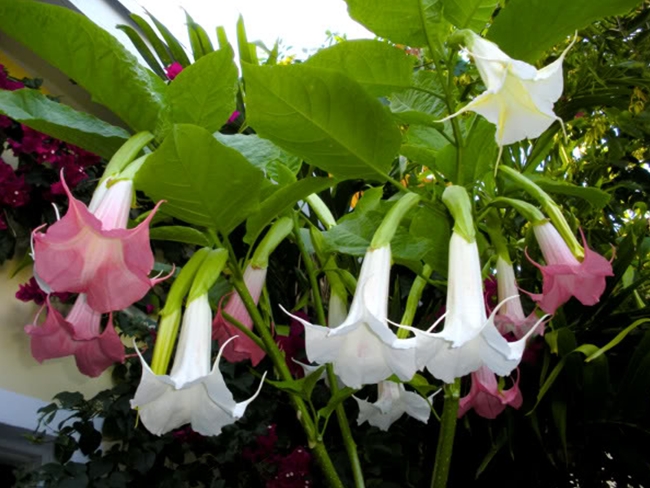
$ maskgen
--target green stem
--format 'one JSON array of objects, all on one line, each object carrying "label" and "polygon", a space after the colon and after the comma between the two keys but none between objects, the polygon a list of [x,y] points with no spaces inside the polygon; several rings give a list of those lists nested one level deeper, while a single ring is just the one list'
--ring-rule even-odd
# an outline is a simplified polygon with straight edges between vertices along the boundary
[{"label": "green stem", "polygon": [[222,315],[225,320],[234,326],[255,343],[259,347],[266,352],[266,347],[263,341],[243,324],[239,321],[227,313],[222,310]]},{"label": "green stem", "polygon": [[[311,285],[314,305],[316,312],[317,322],[324,326],[327,324],[315,267],[300,233],[297,215],[294,218],[294,236],[300,252]],[[365,485],[363,474],[356,444],[352,435],[345,410],[341,403],[335,409],[343,441],[349,460],[353,475],[356,488],[363,488]],[[334,372],[331,364],[327,364],[326,369],[331,393],[333,397],[338,391],[338,381]]]},{"label": "green stem", "polygon": [[444,386],[444,403],[435,461],[431,481],[431,488],[442,488],[446,487],[450,469],[457,419],[460,394],[460,378],[457,378],[455,382]]},{"label": "green stem", "polygon": [[[409,292],[406,305],[405,310],[400,322],[403,325],[412,325],[417,309],[420,300],[424,289],[427,283],[427,279],[431,274],[433,270],[429,265],[424,265],[421,275],[416,276]],[[409,334],[408,330],[400,328],[397,333],[397,337],[401,339],[407,338]]]},{"label": "green stem", "polygon": [[[256,330],[265,346],[268,356],[272,361],[282,381],[292,381],[293,379],[283,356],[272,336],[270,329],[264,321],[243,279],[243,274],[231,244],[225,235],[222,242],[230,253],[230,268],[232,272],[232,282],[253,321]],[[307,437],[308,444],[318,463],[329,486],[333,488],[343,488],[343,485],[324,445],[318,433],[309,409],[304,400],[294,393],[287,393],[297,413],[297,417]]]}]

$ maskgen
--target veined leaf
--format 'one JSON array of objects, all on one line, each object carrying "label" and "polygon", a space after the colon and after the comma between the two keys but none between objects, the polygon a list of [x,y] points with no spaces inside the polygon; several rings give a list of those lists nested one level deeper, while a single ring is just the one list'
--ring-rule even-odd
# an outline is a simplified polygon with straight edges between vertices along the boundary
[{"label": "veined leaf", "polygon": [[46,61],[58,68],[89,92],[94,100],[110,109],[136,131],[154,130],[163,102],[164,82],[140,64],[136,58],[115,38],[82,15],[65,8],[26,0],[2,0],[0,4],[0,30],[26,46]]},{"label": "veined leaf", "polygon": [[222,127],[236,107],[236,100],[238,72],[233,60],[233,52],[229,49],[223,49],[204,56],[190,66],[181,71],[168,88],[168,101],[170,105],[172,123],[191,123],[202,127],[212,132],[216,131]]},{"label": "veined leaf", "polygon": [[305,65],[339,71],[358,82],[373,96],[382,96],[387,95],[396,90],[411,86],[413,75],[413,60],[404,51],[384,42],[373,40],[355,40],[342,42],[321,50],[307,60]]},{"label": "veined leaf", "polygon": [[495,19],[488,32],[488,38],[498,44],[501,49],[514,58],[530,62],[534,62],[548,49],[583,27],[600,18],[626,13],[640,3],[640,0],[548,0],[532,2],[528,0],[510,0]]},{"label": "veined leaf", "polygon": [[299,170],[302,163],[301,159],[288,153],[268,140],[261,138],[254,134],[250,135],[239,134],[227,135],[215,131],[214,136],[221,143],[238,151],[249,161],[254,165],[261,169],[279,183],[275,169],[275,164],[280,163],[290,170],[294,176]]},{"label": "veined leaf", "polygon": [[173,61],[170,54],[168,46],[160,39],[151,26],[145,19],[135,14],[131,14],[130,17],[138,26],[153,48],[164,67],[169,66]]},{"label": "veined leaf", "polygon": [[256,46],[248,41],[243,18],[240,14],[237,24],[237,38],[240,61],[243,63],[258,65],[259,61],[257,55]]},{"label": "veined leaf", "polygon": [[167,202],[163,207],[166,213],[189,223],[214,228],[227,234],[258,208],[260,189],[263,177],[263,173],[249,162],[238,152],[222,145],[207,130],[191,125],[175,125],[160,147],[149,157],[136,176],[136,186],[156,201],[163,199]]},{"label": "veined leaf", "polygon": [[212,44],[205,30],[198,24],[192,18],[186,10],[185,10],[187,27],[193,54],[195,61],[204,56],[214,51]]},{"label": "veined leaf", "polygon": [[442,0],[346,0],[349,14],[352,18],[363,25],[378,36],[386,38],[396,43],[405,44],[412,47],[429,47],[432,43],[435,49],[436,44],[446,35],[449,26],[442,16],[443,4]]},{"label": "veined leaf", "polygon": [[38,91],[26,88],[14,91],[8,91],[0,90],[0,113],[12,118],[34,129],[66,142],[80,147],[108,159],[115,153],[130,136],[126,130],[107,123],[91,115],[77,111],[66,105],[52,101]]},{"label": "veined leaf", "polygon": [[383,179],[400,147],[400,132],[380,102],[370,96],[354,81],[338,72],[302,65],[280,66],[256,66],[245,64],[243,68],[246,84],[249,122],[261,137],[269,139],[279,146],[328,172],[341,177]]},{"label": "veined leaf", "polygon": [[611,195],[600,189],[593,187],[584,187],[575,185],[565,181],[553,179],[535,174],[529,174],[526,176],[547,192],[573,196],[584,199],[595,208],[601,209],[605,207],[611,198]]},{"label": "veined leaf", "polygon": [[447,108],[444,99],[444,90],[440,85],[437,74],[433,71],[427,70],[419,70],[415,75],[413,81],[413,87],[392,94],[390,98],[391,101],[390,108],[394,115],[400,120],[409,124],[417,124],[442,127],[442,123],[436,122],[446,115]]},{"label": "veined leaf", "polygon": [[202,246],[210,246],[210,242],[204,233],[194,228],[182,226],[165,226],[161,227],[154,227],[149,230],[151,240],[161,240],[192,244]]},{"label": "veined leaf", "polygon": [[163,69],[154,55],[135,29],[127,25],[117,25],[116,28],[124,32],[129,38],[134,46],[152,70],[162,79],[166,80],[167,77]]},{"label": "veined leaf", "polygon": [[183,46],[165,25],[158,21],[151,13],[147,12],[148,15],[151,19],[167,44],[175,61],[179,62],[184,68],[191,64]]},{"label": "veined leaf", "polygon": [[498,4],[498,0],[442,0],[444,7],[444,15],[446,19],[460,29],[471,29],[478,33],[482,31],[490,19],[495,9]]}]

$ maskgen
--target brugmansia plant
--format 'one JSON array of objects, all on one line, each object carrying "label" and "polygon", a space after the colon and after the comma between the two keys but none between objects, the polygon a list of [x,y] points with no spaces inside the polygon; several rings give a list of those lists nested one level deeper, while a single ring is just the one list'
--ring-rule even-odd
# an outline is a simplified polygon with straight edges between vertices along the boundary
[{"label": "brugmansia plant", "polygon": [[[473,480],[510,486],[553,486],[604,479],[628,483],[647,481],[650,338],[647,199],[650,188],[647,162],[648,10],[636,0],[544,2],[346,0],[350,16],[378,36],[375,40],[340,41],[299,63],[279,59],[278,44],[261,58],[238,22],[239,65],[222,27],[217,29],[218,50],[202,27],[187,15],[193,62],[164,24],[132,15],[135,27],[121,26],[149,66],[142,66],[119,42],[84,17],[65,9],[28,0],[0,0],[0,30],[65,73],[123,121],[125,130],[55,102],[3,72],[0,100],[2,143],[58,173],[62,211],[45,213],[33,227],[23,262],[33,260],[34,280],[17,295],[39,297],[43,309],[25,329],[37,361],[74,355],[80,372],[95,377],[114,364],[115,387],[91,399],[65,392],[41,412],[46,423],[60,407],[72,411],[71,422],[59,425],[55,462],[23,477],[21,482],[71,486],[433,486],[468,486]],[[33,132],[105,157],[92,194],[75,194],[74,175],[56,160],[37,157],[43,143],[24,145]],[[35,167],[22,162],[2,172],[1,185],[27,185]],[[20,201],[1,197],[11,224]],[[89,458],[84,465],[69,460],[78,448]],[[94,417],[104,418],[102,433],[95,430]]]}]

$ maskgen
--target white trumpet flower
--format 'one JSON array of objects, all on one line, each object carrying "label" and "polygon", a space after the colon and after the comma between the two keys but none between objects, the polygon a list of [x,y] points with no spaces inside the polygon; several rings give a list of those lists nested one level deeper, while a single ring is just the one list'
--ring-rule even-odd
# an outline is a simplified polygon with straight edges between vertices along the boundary
[{"label": "white trumpet flower", "polygon": [[256,393],[246,401],[237,403],[226,385],[218,366],[224,348],[229,341],[222,345],[212,369],[210,369],[211,350],[212,316],[207,294],[202,294],[188,304],[183,317],[182,327],[172,370],[170,375],[155,375],[136,348],[142,364],[142,378],[131,404],[133,408],[137,407],[144,426],[154,435],[161,435],[190,422],[193,430],[203,435],[210,436],[218,435],[224,427],[235,422],[243,416],[247,407],[258,395],[263,384],[263,378]]},{"label": "white trumpet flower", "polygon": [[398,339],[388,325],[387,316],[391,255],[390,245],[374,249],[369,249],[365,256],[350,310],[342,324],[334,328],[311,324],[297,316],[291,316],[305,326],[306,353],[309,361],[319,364],[332,363],[335,373],[345,385],[358,389],[365,384],[372,384],[386,379],[394,374],[402,380],[409,381],[416,372],[415,351],[415,339]]}]

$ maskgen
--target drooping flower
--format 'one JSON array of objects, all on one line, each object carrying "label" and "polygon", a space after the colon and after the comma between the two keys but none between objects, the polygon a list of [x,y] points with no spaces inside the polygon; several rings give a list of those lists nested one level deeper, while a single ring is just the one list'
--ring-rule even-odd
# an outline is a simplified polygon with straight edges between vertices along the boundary
[{"label": "drooping flower", "polygon": [[103,313],[126,308],[144,296],[161,279],[152,279],[148,276],[153,267],[154,260],[149,241],[149,223],[162,202],[158,203],[145,220],[133,229],[126,229],[129,210],[133,196],[133,184],[131,180],[121,180],[112,184],[93,213],[81,202],[73,197],[64,181],[64,188],[69,199],[69,206],[66,215],[48,228],[45,233],[34,231],[35,274],[55,292],[70,292],[87,294],[88,305],[98,312]]},{"label": "drooping flower", "polygon": [[[500,308],[495,317],[495,323],[499,332],[503,335],[511,333],[518,339],[524,336],[537,322],[538,318],[534,312],[527,316],[524,313],[514,273],[513,266],[502,257],[498,256],[496,265],[497,272],[498,299],[500,303],[510,297],[514,297],[503,304]],[[544,329],[543,325],[536,328],[536,333],[543,335]]]},{"label": "drooping flower", "polygon": [[498,331],[494,323],[494,318],[498,310],[508,301],[503,301],[496,307],[488,319],[484,300],[480,261],[476,241],[469,242],[456,232],[452,232],[449,249],[449,265],[445,323],[442,332],[434,333],[409,327],[404,327],[415,333],[417,342],[417,360],[419,368],[425,367],[437,378],[448,383],[486,366],[499,376],[507,376],[520,362],[528,337],[540,323],[535,324],[527,334],[516,342],[507,342]]},{"label": "drooping flower", "polygon": [[359,415],[357,421],[359,425],[367,421],[371,425],[379,428],[380,430],[387,431],[391,425],[406,413],[410,416],[424,423],[427,423],[431,412],[431,409],[428,402],[418,394],[412,392],[406,391],[404,385],[389,381],[382,381],[378,383],[378,397],[377,401],[373,403],[354,397],[359,407]]},{"label": "drooping flower", "polygon": [[313,325],[297,316],[291,315],[305,326],[306,352],[309,360],[318,364],[332,363],[335,373],[345,385],[356,388],[384,380],[394,374],[403,381],[411,380],[416,371],[414,339],[398,339],[387,323],[388,294],[391,260],[391,246],[387,245],[376,249],[368,249],[364,259],[350,310],[344,322],[335,328]]},{"label": "drooping flower", "polygon": [[45,322],[41,325],[35,323],[25,326],[25,332],[31,336],[31,349],[33,357],[41,364],[44,360],[74,355],[77,366],[81,373],[91,377],[97,377],[110,366],[117,362],[123,362],[125,357],[123,344],[114,328],[111,314],[103,332],[101,332],[101,314],[95,311],[87,305],[85,295],[80,294],[66,318],[50,304],[49,296],[46,300],[47,314]]},{"label": "drooping flower", "polygon": [[142,378],[131,404],[133,408],[137,407],[144,426],[153,434],[160,435],[189,423],[194,431],[207,436],[218,435],[224,427],[235,422],[243,416],[247,407],[258,395],[263,384],[263,378],[256,393],[246,401],[237,403],[226,385],[219,368],[219,363],[224,347],[222,346],[212,368],[210,370],[212,317],[207,292],[190,301],[185,311],[176,353],[170,375],[155,375],[138,350],[138,354],[142,364]]},{"label": "drooping flower", "polygon": [[562,124],[562,120],[553,112],[553,105],[561,96],[563,89],[563,77],[562,66],[565,55],[573,43],[552,63],[539,70],[528,63],[510,58],[494,43],[483,38],[471,31],[462,31],[465,38],[466,46],[474,60],[482,80],[487,89],[459,111],[442,120],[446,120],[468,111],[474,111],[498,127],[495,136],[498,145],[503,146],[530,138],[537,138],[557,120]]},{"label": "drooping flower", "polygon": [[611,264],[607,259],[588,248],[584,234],[581,230],[584,250],[584,257],[581,262],[573,255],[569,248],[552,223],[546,222],[542,224],[534,226],[534,231],[546,263],[546,267],[531,261],[541,271],[543,278],[542,294],[529,294],[538,304],[541,309],[548,313],[554,313],[558,307],[567,302],[572,296],[576,298],[584,305],[590,306],[597,303],[605,289],[607,276],[614,276]]},{"label": "drooping flower", "polygon": [[183,70],[183,66],[178,62],[173,62],[173,63],[166,67],[165,68],[165,72],[167,76],[170,81],[175,79],[178,75]]},{"label": "drooping flower", "polygon": [[[265,357],[265,352],[247,336],[242,333],[233,325],[226,320],[222,313],[228,314],[251,330],[253,329],[253,322],[239,294],[235,291],[229,298],[225,307],[219,307],[213,323],[212,338],[218,341],[220,347],[223,347],[223,358],[232,363],[238,362],[249,359],[254,367]],[[244,272],[244,281],[255,303],[258,303],[266,278],[267,268],[258,268],[248,265]],[[239,336],[236,341],[228,341],[235,336]]]},{"label": "drooping flower", "polygon": [[458,418],[462,417],[467,411],[473,408],[479,416],[489,419],[495,419],[509,405],[516,409],[521,407],[523,400],[521,393],[518,386],[519,380],[518,376],[514,385],[510,388],[506,390],[500,390],[495,374],[488,368],[484,366],[471,374],[471,383],[470,392],[466,396],[461,398],[459,403]]}]

